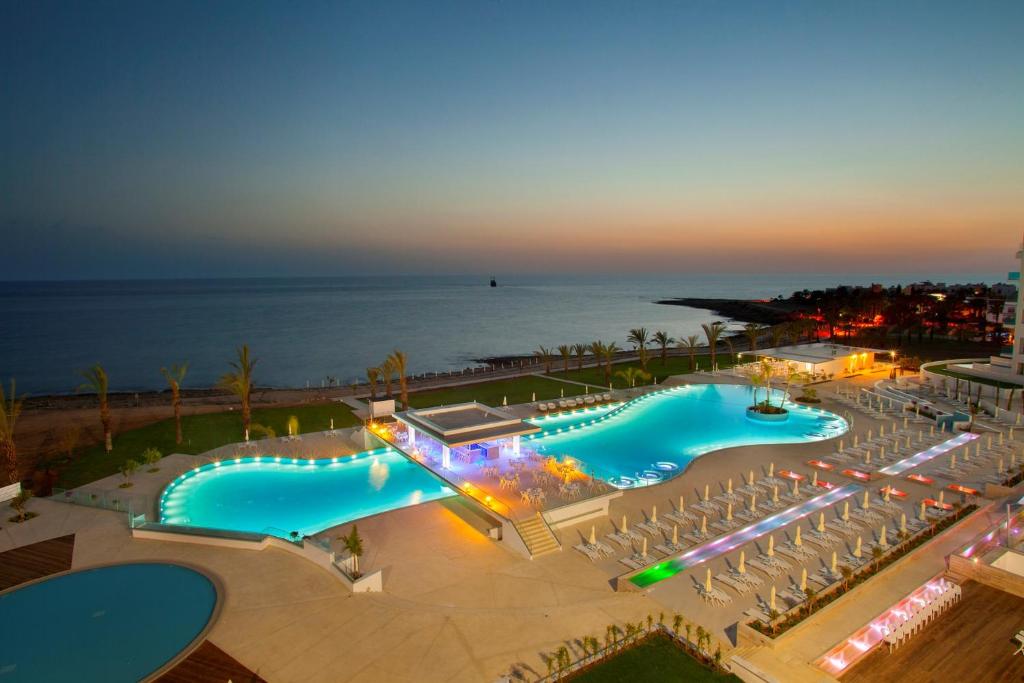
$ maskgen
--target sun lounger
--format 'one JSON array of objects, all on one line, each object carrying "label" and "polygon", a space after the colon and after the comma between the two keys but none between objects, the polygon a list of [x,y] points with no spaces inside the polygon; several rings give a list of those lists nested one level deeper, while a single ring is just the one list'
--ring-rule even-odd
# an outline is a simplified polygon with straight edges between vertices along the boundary
[{"label": "sun lounger", "polygon": [[715,606],[722,606],[733,601],[730,596],[719,589],[714,587],[709,591],[706,590],[702,584],[698,588],[701,598],[707,602]]},{"label": "sun lounger", "polygon": [[809,532],[804,536],[804,540],[821,548],[826,549],[834,547],[839,541],[839,539],[833,535],[826,532],[824,533],[823,533],[816,530]]},{"label": "sun lounger", "polygon": [[757,608],[750,608],[743,612],[744,615],[767,625],[771,624],[767,613]]},{"label": "sun lounger", "polygon": [[605,537],[623,548],[632,549],[632,541],[628,536],[617,533],[608,533]]},{"label": "sun lounger", "polygon": [[[748,565],[758,569],[770,576],[775,577],[779,576],[791,566],[787,563],[782,562],[776,558],[768,558],[765,556],[760,556],[747,561]],[[774,561],[767,561],[770,559]]]},{"label": "sun lounger", "polygon": [[740,594],[743,595],[751,591],[751,587],[744,583],[737,581],[731,574],[723,572],[716,575],[715,579],[729,586],[735,590]]},{"label": "sun lounger", "polygon": [[600,555],[594,550],[586,544],[581,543],[574,546],[573,547],[578,551],[587,557],[592,561],[600,560]]},{"label": "sun lounger", "polygon": [[636,524],[635,527],[648,534],[654,536],[659,535],[660,531],[659,527],[648,520]]},{"label": "sun lounger", "polygon": [[726,533],[738,527],[740,525],[734,520],[730,521],[728,520],[722,519],[711,524],[712,527],[722,532],[722,533]]},{"label": "sun lounger", "polygon": [[690,506],[706,515],[711,515],[718,512],[722,509],[717,504],[712,501],[701,501]]},{"label": "sun lounger", "polygon": [[699,530],[695,530],[691,532],[684,535],[684,538],[694,544],[700,544],[706,542],[712,538],[712,534],[701,534]]},{"label": "sun lounger", "polygon": [[670,542],[665,544],[660,544],[653,547],[658,551],[666,555],[672,555],[681,552],[687,548],[688,546],[682,543],[673,546]]},{"label": "sun lounger", "polygon": [[636,562],[630,557],[626,557],[624,558],[620,558],[618,561],[631,569],[642,569],[645,565]]},{"label": "sun lounger", "polygon": [[817,553],[802,545],[798,546],[791,542],[788,542],[777,546],[776,550],[784,554],[791,553],[789,556],[795,559],[806,560],[817,557]]},{"label": "sun lounger", "polygon": [[690,522],[696,523],[700,519],[694,514],[686,510],[679,510],[670,512],[664,514],[665,518],[674,523],[681,525],[685,525]]}]

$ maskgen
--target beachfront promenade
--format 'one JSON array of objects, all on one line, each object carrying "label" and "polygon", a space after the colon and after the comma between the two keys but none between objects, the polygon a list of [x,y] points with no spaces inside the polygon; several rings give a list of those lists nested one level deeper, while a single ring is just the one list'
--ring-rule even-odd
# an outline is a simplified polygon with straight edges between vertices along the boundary
[{"label": "beachfront promenade", "polygon": [[[764,477],[769,467],[812,475],[806,462],[835,452],[835,440],[800,444],[744,446],[716,452],[695,460],[682,475],[656,486],[627,490],[611,501],[608,516],[557,528],[564,550],[531,559],[480,534],[443,500],[402,509],[358,521],[366,546],[363,567],[384,569],[385,592],[354,597],[320,568],[281,550],[252,551],[130,538],[126,514],[45,500],[30,502],[40,516],[22,525],[5,525],[0,531],[0,551],[67,534],[76,534],[73,567],[135,559],[179,560],[212,570],[226,585],[226,604],[208,639],[253,671],[272,681],[489,680],[514,670],[529,680],[547,673],[540,655],[565,645],[578,654],[575,638],[603,635],[606,625],[677,613],[709,630],[728,655],[736,640],[735,626],[774,580],[758,573],[765,586],[754,594],[739,595],[720,585],[733,598],[728,606],[718,608],[702,600],[698,588],[708,567],[717,575],[735,563],[738,549],[715,556],[647,590],[614,591],[614,581],[629,572],[614,556],[593,561],[572,549],[596,528],[600,538],[614,530],[624,514],[631,525],[643,521],[656,505],[663,516],[681,496],[696,504],[706,483],[721,487],[731,477],[739,486],[750,469]],[[791,672],[778,680],[828,680],[811,662],[855,629],[942,569],[945,554],[976,534],[986,520],[970,518],[856,589],[856,596],[844,597],[785,634],[775,649],[741,647],[739,651],[767,672]],[[165,457],[159,473],[136,474],[133,495],[152,499],[167,481],[198,461],[193,455]],[[330,456],[358,450],[357,442],[345,438],[308,435],[299,440],[281,440],[281,447]],[[851,416],[855,433],[875,431],[892,421],[852,412],[827,398],[821,407]],[[906,512],[913,517],[913,502],[934,489],[908,481]],[[740,381],[726,376],[692,375],[673,382]],[[348,529],[346,525],[317,535],[341,552],[337,536]],[[793,538],[793,523],[773,529],[778,546]],[[796,567],[774,581],[781,592],[800,577]],[[845,386],[871,387],[879,374],[842,381]],[[86,487],[117,492],[119,476]],[[747,548],[748,562],[765,542],[763,535]],[[851,481],[832,472],[821,477],[842,485]],[[805,539],[813,520],[803,519]],[[874,530],[868,526],[862,533],[868,542]]]}]

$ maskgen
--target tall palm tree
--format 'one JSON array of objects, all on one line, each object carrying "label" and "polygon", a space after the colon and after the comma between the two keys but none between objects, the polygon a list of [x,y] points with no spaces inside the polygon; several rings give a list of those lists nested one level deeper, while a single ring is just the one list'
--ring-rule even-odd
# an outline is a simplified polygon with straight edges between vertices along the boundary
[{"label": "tall palm tree", "polygon": [[577,370],[582,372],[584,361],[584,357],[588,348],[586,344],[578,343],[572,345],[572,349],[577,359]]},{"label": "tall palm tree", "polygon": [[678,344],[680,348],[686,350],[689,356],[689,371],[694,371],[696,364],[696,353],[699,343],[699,337],[696,335],[688,335],[685,339],[681,339]]},{"label": "tall palm tree", "polygon": [[726,328],[726,324],[722,322],[715,322],[710,324],[706,323],[702,324],[702,328],[705,334],[709,346],[711,367],[714,371],[716,364],[716,348],[719,340]]},{"label": "tall palm tree", "polygon": [[743,331],[748,341],[748,347],[751,352],[756,352],[758,348],[758,342],[765,330],[763,326],[757,323],[749,323],[744,326]]},{"label": "tall palm tree", "polygon": [[251,418],[251,405],[250,400],[253,383],[253,370],[259,359],[251,359],[248,345],[243,345],[236,349],[237,360],[229,363],[232,370],[221,377],[218,383],[219,387],[230,392],[239,398],[241,405],[243,434],[248,441]]},{"label": "tall palm tree", "polygon": [[172,365],[169,369],[165,367],[161,368],[161,372],[166,380],[171,391],[175,425],[176,444],[181,444],[183,439],[181,421],[181,399],[180,395],[181,385],[187,373],[188,367],[187,360],[185,363]]},{"label": "tall palm tree", "polygon": [[540,345],[534,354],[543,364],[545,369],[545,374],[551,374],[551,366],[552,356],[551,349]]},{"label": "tall palm tree", "polygon": [[382,373],[380,367],[368,367],[366,370],[366,374],[370,390],[370,400],[372,401],[376,400],[376,394],[377,384],[380,379]]},{"label": "tall palm tree", "polygon": [[667,363],[667,348],[677,341],[666,332],[659,330],[654,333],[653,338],[654,343],[660,346],[661,352],[661,360],[663,366]]},{"label": "tall palm tree", "polygon": [[612,342],[611,344],[603,345],[602,352],[605,364],[605,381],[610,383],[611,379],[611,370],[612,362],[619,349],[616,343]]},{"label": "tall palm tree", "polygon": [[105,451],[109,453],[112,449],[112,440],[111,417],[108,401],[109,378],[103,367],[98,363],[87,370],[79,372],[86,381],[79,387],[79,391],[90,391],[96,394],[99,402],[100,418],[104,436]]},{"label": "tall palm tree", "polygon": [[392,384],[395,372],[395,369],[393,361],[390,356],[381,364],[380,368],[385,388],[385,393],[388,399],[393,398]]},{"label": "tall palm tree", "polygon": [[588,345],[588,349],[594,357],[595,362],[595,366],[600,368],[604,353],[604,343],[598,340],[595,340]]},{"label": "tall palm tree", "polygon": [[563,372],[567,375],[569,371],[569,367],[573,352],[573,348],[569,345],[562,344],[557,347],[563,361]]},{"label": "tall palm tree", "polygon": [[388,358],[398,378],[400,391],[400,398],[403,408],[408,408],[408,389],[406,373],[407,371],[407,357],[405,353],[396,348]]},{"label": "tall palm tree", "polygon": [[19,474],[16,447],[14,434],[16,423],[22,408],[22,402],[16,398],[15,382],[12,378],[9,402],[5,396],[2,384],[0,384],[0,454],[6,477],[7,483],[12,484],[19,481]]},{"label": "tall palm tree", "polygon": [[783,323],[774,325],[770,328],[769,333],[772,347],[775,348],[780,346],[783,338],[787,335],[786,325]]},{"label": "tall palm tree", "polygon": [[647,344],[649,343],[648,332],[644,327],[630,329],[627,341],[635,346],[638,352],[642,369],[646,371],[647,365]]}]

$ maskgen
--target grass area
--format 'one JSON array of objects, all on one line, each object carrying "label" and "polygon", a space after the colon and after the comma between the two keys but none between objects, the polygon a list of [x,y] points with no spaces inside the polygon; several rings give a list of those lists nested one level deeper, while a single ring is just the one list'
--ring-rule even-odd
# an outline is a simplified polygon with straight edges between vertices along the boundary
[{"label": "grass area", "polygon": [[621,681],[661,683],[683,682],[692,683],[722,681],[741,681],[732,674],[720,673],[709,669],[685,652],[665,635],[654,635],[623,651],[572,676],[570,680],[581,683],[608,683]]},{"label": "grass area", "polygon": [[[566,397],[584,393],[584,387],[555,380],[565,379],[602,388],[607,387],[603,368],[591,368],[575,369],[575,363],[571,364],[569,373],[564,372],[560,358],[552,367],[551,379],[545,377],[529,376],[410,393],[410,402],[413,407],[425,407],[475,401],[493,406],[500,406],[506,397],[509,404],[530,402],[535,394],[537,400],[558,399],[564,390]],[[654,356],[648,361],[648,371],[659,383],[669,376],[691,372],[688,357],[668,357],[666,363],[662,363],[660,357]],[[638,361],[612,364],[612,384],[614,388],[626,388],[626,383],[615,374],[630,367],[641,368]],[[726,353],[720,353],[716,359],[720,368],[730,367],[733,362]],[[697,356],[697,369],[711,369],[710,358]],[[543,367],[539,366],[536,372],[543,372]]]},{"label": "grass area", "polygon": [[[149,447],[157,448],[162,454],[177,453],[196,454],[243,439],[240,412],[232,411],[182,416],[183,444],[175,444],[175,430],[173,418],[114,435],[112,452],[105,453],[102,443],[89,447],[77,453],[74,459],[63,465],[58,465],[60,471],[56,485],[65,488],[76,487],[118,472],[122,464],[129,459],[139,460],[140,454]],[[299,431],[303,433],[327,430],[333,417],[336,429],[361,424],[346,404],[333,402],[298,406],[253,409],[252,422],[271,427],[279,435],[287,434],[287,422],[290,416],[296,416],[299,421]]]},{"label": "grass area", "polygon": [[[974,376],[953,370],[950,370],[946,364],[928,367],[928,370],[937,374],[943,375],[959,379],[963,381],[978,384],[997,387],[1000,389],[1021,389],[1021,385],[1017,384],[1003,382]],[[966,386],[961,387],[966,390]]]}]

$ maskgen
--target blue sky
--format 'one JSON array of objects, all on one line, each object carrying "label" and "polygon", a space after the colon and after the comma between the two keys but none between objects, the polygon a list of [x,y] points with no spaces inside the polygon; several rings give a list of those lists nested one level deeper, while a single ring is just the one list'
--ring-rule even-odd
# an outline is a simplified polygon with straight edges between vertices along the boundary
[{"label": "blue sky", "polygon": [[[850,270],[862,253],[873,253],[872,272],[901,268],[911,254],[922,270],[1002,271],[1024,228],[1024,40],[1024,3],[1016,2],[709,2],[218,3],[4,3],[0,12],[0,222],[9,248],[0,253],[0,279],[98,277],[618,270]],[[956,245],[961,237],[974,242],[966,254]]]}]

